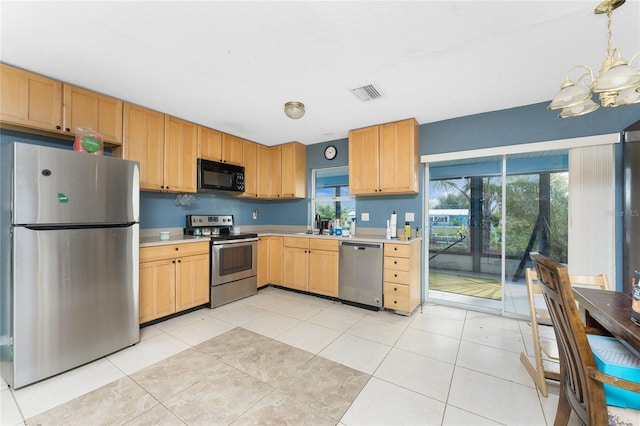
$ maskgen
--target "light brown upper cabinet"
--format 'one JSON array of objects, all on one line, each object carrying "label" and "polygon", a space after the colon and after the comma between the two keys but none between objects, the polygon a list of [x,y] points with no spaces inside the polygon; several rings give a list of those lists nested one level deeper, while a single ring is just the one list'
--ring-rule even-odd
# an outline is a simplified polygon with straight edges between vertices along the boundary
[{"label": "light brown upper cabinet", "polygon": [[165,133],[164,114],[136,105],[124,103],[124,142],[122,150],[116,149],[114,154],[128,160],[138,161],[140,165],[140,189],[158,191],[166,190],[164,182],[164,147]]},{"label": "light brown upper cabinet", "polygon": [[418,193],[419,137],[419,127],[415,119],[410,119],[349,131],[349,175],[350,193],[357,195],[380,195],[410,193]]},{"label": "light brown upper cabinet", "polygon": [[89,128],[102,134],[106,143],[118,145],[123,143],[123,101],[83,89],[0,63],[1,100],[0,109],[0,120],[11,124],[58,133],[74,135],[76,127]]},{"label": "light brown upper cabinet", "polygon": [[[257,146],[257,194],[258,198],[271,198],[272,186],[271,178],[272,174],[271,161],[271,157],[272,151],[270,147],[259,144]],[[278,174],[279,176],[279,169]]]},{"label": "light brown upper cabinet", "polygon": [[7,123],[38,129],[57,132],[62,131],[63,126],[62,115],[62,83],[57,81],[4,64],[0,64],[0,120]]},{"label": "light brown upper cabinet", "polygon": [[258,145],[258,156],[257,160],[258,168],[258,198],[267,199],[278,199],[282,197],[282,189],[281,166],[282,162],[281,155],[281,145],[268,147],[263,145]]},{"label": "light brown upper cabinet", "polygon": [[282,198],[306,198],[306,146],[298,142],[291,142],[281,145],[281,167],[282,189]]},{"label": "light brown upper cabinet", "polygon": [[164,169],[164,180],[165,190],[172,192],[184,192],[193,193],[197,192],[197,126],[193,123],[170,116],[165,115]]},{"label": "light brown upper cabinet", "polygon": [[198,158],[204,159],[217,162],[222,162],[222,132],[201,126],[198,126]]},{"label": "light brown upper cabinet", "polygon": [[[265,198],[276,199],[281,198],[283,189],[282,184],[282,146],[279,145],[269,147],[270,154],[269,159],[270,163],[269,170],[270,170],[269,174],[270,188],[268,196]],[[306,184],[306,175],[305,177],[305,186]],[[305,162],[306,160],[306,152],[305,154]]]},{"label": "light brown upper cabinet", "polygon": [[123,136],[123,101],[70,85],[64,83],[63,100],[63,112],[64,132],[75,134],[76,127],[85,128],[90,128],[101,134],[106,142],[114,144],[122,144]]},{"label": "light brown upper cabinet", "polygon": [[222,137],[221,160],[223,162],[243,166],[243,139],[235,136],[223,133]]},{"label": "light brown upper cabinet", "polygon": [[248,140],[243,140],[243,160],[241,164],[245,167],[245,191],[237,196],[249,198],[256,198],[258,195],[258,178],[257,155],[257,148],[258,144]]}]

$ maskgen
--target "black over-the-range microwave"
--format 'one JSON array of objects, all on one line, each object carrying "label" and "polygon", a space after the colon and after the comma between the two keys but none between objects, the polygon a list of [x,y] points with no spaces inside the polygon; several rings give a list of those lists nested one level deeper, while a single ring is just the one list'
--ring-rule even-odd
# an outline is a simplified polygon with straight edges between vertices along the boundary
[{"label": "black over-the-range microwave", "polygon": [[198,192],[244,192],[245,188],[244,171],[244,167],[225,163],[211,161],[203,159],[198,159]]}]

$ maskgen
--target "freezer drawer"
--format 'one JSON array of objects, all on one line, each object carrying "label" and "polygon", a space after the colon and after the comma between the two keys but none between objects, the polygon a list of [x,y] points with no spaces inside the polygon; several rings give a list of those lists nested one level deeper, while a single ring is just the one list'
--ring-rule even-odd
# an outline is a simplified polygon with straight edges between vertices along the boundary
[{"label": "freezer drawer", "polygon": [[13,225],[48,224],[52,225],[93,223],[100,224],[128,223],[139,222],[139,170],[138,163],[125,160],[27,144],[13,143],[14,155],[12,167],[14,172],[12,193],[13,197]]},{"label": "freezer drawer", "polygon": [[20,227],[14,228],[12,262],[14,277],[14,295],[12,308],[13,328],[13,381],[11,385],[17,388],[81,365],[139,342],[138,305],[139,249],[138,224],[126,227],[69,229],[63,230],[36,230]]}]

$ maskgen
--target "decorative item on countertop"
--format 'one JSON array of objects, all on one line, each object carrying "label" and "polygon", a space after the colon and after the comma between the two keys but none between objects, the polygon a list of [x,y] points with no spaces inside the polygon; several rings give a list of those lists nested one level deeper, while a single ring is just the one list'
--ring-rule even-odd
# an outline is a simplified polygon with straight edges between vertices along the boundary
[{"label": "decorative item on countertop", "polygon": [[329,235],[334,235],[334,230],[333,225],[331,222],[329,225]]},{"label": "decorative item on countertop", "polygon": [[350,232],[351,232],[351,236],[355,236],[356,230],[356,219],[354,218],[352,218]]},{"label": "decorative item on countertop", "polygon": [[160,241],[161,240],[169,240],[170,238],[170,232],[168,231],[161,231],[159,234]]},{"label": "decorative item on countertop", "polygon": [[640,271],[634,271],[634,275],[635,275],[632,279],[632,302],[631,317],[632,321],[639,325],[640,325]]},{"label": "decorative item on countertop", "polygon": [[103,146],[103,135],[96,131],[90,128],[75,127],[75,139],[73,147],[73,151],[88,153],[98,155],[104,155]]},{"label": "decorative item on countertop", "polygon": [[409,222],[405,222],[404,231],[404,235],[407,240],[411,238],[411,228]]},{"label": "decorative item on countertop", "polygon": [[386,238],[387,240],[391,239],[391,235],[390,222],[391,221],[387,220],[386,233]]},{"label": "decorative item on countertop", "polygon": [[420,231],[419,227],[416,227],[416,238],[418,238],[422,235],[420,235]]},{"label": "decorative item on countertop", "polygon": [[391,238],[397,238],[397,216],[395,210],[394,210],[391,216],[390,221]]}]

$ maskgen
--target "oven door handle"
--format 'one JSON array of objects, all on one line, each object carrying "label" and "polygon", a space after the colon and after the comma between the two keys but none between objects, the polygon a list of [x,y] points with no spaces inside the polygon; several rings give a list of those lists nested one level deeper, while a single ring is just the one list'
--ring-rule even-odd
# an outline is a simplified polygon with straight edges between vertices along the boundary
[{"label": "oven door handle", "polygon": [[241,239],[235,240],[222,240],[212,241],[213,245],[223,245],[234,244],[247,243],[257,241],[260,239],[256,237],[256,238]]}]

